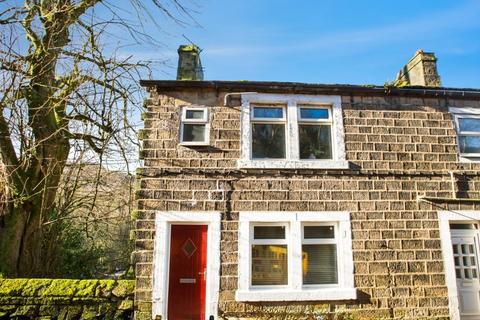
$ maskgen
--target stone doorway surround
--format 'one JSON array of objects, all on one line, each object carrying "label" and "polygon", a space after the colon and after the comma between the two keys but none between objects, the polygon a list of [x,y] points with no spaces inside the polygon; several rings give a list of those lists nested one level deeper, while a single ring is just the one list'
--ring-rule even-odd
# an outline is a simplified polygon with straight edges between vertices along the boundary
[{"label": "stone doorway surround", "polygon": [[169,254],[171,227],[172,224],[196,224],[208,226],[207,245],[207,272],[206,295],[206,304],[205,311],[207,320],[212,314],[216,319],[218,310],[219,287],[220,279],[220,243],[221,221],[221,213],[217,211],[156,211],[154,259],[153,283],[152,302],[152,318],[155,319],[158,315],[163,319],[167,320],[169,265]]},{"label": "stone doorway surround", "polygon": [[458,291],[456,279],[455,268],[453,258],[452,239],[450,229],[450,223],[455,222],[465,222],[469,221],[474,222],[480,221],[480,211],[466,210],[454,210],[450,211],[438,211],[439,228],[444,265],[445,279],[448,290],[448,297],[450,314],[451,320],[461,320],[460,313]]}]

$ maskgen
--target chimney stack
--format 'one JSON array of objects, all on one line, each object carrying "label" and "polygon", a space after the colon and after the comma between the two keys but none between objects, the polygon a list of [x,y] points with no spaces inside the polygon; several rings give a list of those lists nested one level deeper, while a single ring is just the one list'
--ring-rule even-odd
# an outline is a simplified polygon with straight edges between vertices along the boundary
[{"label": "chimney stack", "polygon": [[180,45],[178,49],[179,58],[178,63],[177,76],[177,80],[196,80],[203,81],[203,71],[200,59],[200,54],[201,50],[197,45],[192,44],[190,45]]},{"label": "chimney stack", "polygon": [[415,54],[403,68],[397,73],[396,83],[403,83],[408,86],[416,86],[439,87],[441,86],[441,81],[438,73],[436,64],[437,60],[433,52],[425,52],[421,49],[415,52]]}]

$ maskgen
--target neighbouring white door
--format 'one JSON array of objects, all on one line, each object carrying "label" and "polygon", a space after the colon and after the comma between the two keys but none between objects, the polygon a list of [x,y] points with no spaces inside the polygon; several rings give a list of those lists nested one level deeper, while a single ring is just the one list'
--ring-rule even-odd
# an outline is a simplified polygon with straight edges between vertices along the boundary
[{"label": "neighbouring white door", "polygon": [[468,224],[456,224],[454,223],[450,225],[451,231],[453,251],[453,256],[455,268],[457,286],[461,319],[466,320],[480,319],[480,288],[478,258],[480,239],[479,235],[478,224],[474,223]]}]

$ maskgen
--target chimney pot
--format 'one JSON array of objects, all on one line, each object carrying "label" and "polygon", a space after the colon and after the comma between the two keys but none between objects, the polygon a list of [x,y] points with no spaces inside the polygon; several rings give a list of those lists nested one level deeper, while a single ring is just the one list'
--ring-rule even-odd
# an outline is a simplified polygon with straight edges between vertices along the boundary
[{"label": "chimney pot", "polygon": [[441,86],[441,80],[437,70],[437,59],[433,52],[424,52],[423,49],[419,49],[403,68],[399,72],[397,75],[396,82],[399,83],[403,82],[407,85],[416,86],[439,87]]},{"label": "chimney pot", "polygon": [[201,50],[197,45],[192,44],[190,45],[180,45],[178,49],[179,58],[178,62],[177,75],[177,80],[203,80],[203,69],[201,64],[200,55]]}]

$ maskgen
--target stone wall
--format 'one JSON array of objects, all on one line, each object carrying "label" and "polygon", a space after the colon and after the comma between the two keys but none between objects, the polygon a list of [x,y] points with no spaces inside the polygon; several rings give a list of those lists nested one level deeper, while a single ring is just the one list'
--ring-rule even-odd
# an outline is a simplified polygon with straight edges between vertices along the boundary
[{"label": "stone wall", "polygon": [[[152,90],[144,116],[145,128],[142,133],[144,167],[137,172],[139,181],[136,246],[137,304],[139,318],[150,318],[155,210],[209,211],[218,210],[222,212],[220,297],[219,314],[223,319],[270,318],[309,319],[313,316],[364,319],[394,318],[411,319],[447,319],[449,314],[437,216],[437,210],[480,209],[475,203],[434,203],[416,200],[419,195],[452,197],[450,170],[459,178],[456,184],[458,195],[480,198],[479,164],[458,164],[455,127],[446,105],[480,107],[480,101],[382,96],[342,96],[342,102],[347,158],[351,165],[350,170],[237,170],[236,165],[240,150],[240,108],[238,102],[224,107],[224,93],[206,89],[202,91],[178,91],[161,95]],[[359,300],[334,302],[243,303],[234,301],[237,285],[237,243],[238,211],[338,211],[351,212],[355,285],[359,293]],[[211,114],[211,147],[193,148],[179,146],[178,133],[181,105],[196,104],[209,106]]]},{"label": "stone wall", "polygon": [[135,282],[131,280],[84,280],[62,279],[0,279],[0,319],[40,319],[44,320],[53,319],[63,320],[68,319],[133,319],[133,301]]}]

